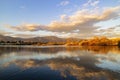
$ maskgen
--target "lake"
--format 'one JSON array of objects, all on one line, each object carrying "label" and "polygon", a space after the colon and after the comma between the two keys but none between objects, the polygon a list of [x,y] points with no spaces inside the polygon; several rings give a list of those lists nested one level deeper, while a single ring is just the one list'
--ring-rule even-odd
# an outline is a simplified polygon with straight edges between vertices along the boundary
[{"label": "lake", "polygon": [[61,46],[0,46],[0,80],[120,80],[120,48],[116,46],[107,47],[99,46],[90,47],[87,46],[83,47],[73,46],[69,47]]}]

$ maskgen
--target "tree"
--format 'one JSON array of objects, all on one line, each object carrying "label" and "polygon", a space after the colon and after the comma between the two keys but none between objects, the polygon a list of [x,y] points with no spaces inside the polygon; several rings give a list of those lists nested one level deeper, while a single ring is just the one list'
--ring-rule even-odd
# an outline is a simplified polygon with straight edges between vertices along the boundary
[{"label": "tree", "polygon": [[118,45],[120,48],[120,41],[118,41]]}]

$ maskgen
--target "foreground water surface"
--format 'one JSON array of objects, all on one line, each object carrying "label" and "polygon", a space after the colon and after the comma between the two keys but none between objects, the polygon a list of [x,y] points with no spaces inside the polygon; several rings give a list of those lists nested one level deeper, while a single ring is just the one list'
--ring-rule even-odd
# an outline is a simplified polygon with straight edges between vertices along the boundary
[{"label": "foreground water surface", "polygon": [[74,47],[54,46],[40,47],[38,46],[0,46],[0,80],[120,80],[120,48],[116,46],[110,47],[100,47],[96,46],[92,47]]}]

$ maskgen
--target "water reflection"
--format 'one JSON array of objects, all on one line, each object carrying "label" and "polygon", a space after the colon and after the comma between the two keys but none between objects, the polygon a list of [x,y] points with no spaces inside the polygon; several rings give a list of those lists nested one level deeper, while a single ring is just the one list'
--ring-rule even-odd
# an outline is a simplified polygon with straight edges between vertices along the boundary
[{"label": "water reflection", "polygon": [[[112,47],[97,47],[99,46],[91,47],[66,47],[62,46],[56,47],[23,47],[17,46],[11,47],[3,46],[5,47],[0,47],[0,74],[2,74],[0,77],[1,78],[4,80],[10,80],[9,77],[10,78],[9,74],[8,74],[4,72],[10,71],[8,72],[12,74],[17,73],[14,75],[12,75],[12,80],[19,80],[20,76],[26,77],[26,79],[22,78],[20,79],[25,80],[34,80],[32,79],[38,80],[42,79],[59,80],[119,80],[120,78],[120,50],[119,48],[114,46]],[[9,76],[7,77],[9,78],[4,78],[5,76]],[[34,75],[34,77],[32,76],[29,75]]]}]

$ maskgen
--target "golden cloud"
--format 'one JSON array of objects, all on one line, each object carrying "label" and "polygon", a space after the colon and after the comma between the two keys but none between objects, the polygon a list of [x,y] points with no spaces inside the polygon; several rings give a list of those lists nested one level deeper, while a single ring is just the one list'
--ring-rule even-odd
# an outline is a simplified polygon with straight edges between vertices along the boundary
[{"label": "golden cloud", "polygon": [[118,18],[120,16],[119,14],[120,10],[120,6],[116,6],[118,7],[112,7],[103,9],[102,11],[92,10],[84,9],[77,11],[73,14],[69,16],[65,15],[61,15],[60,20],[56,21],[52,21],[51,23],[47,25],[31,24],[24,24],[17,26],[8,26],[12,29],[19,31],[36,31],[43,30],[53,32],[68,32],[66,33],[70,32],[71,33],[75,31],[76,30],[78,30],[77,33],[85,34],[85,35],[89,33],[90,34],[91,32],[92,36],[95,32],[96,34],[96,32],[99,27],[97,26],[95,26],[95,24],[101,22],[101,21],[105,21]]},{"label": "golden cloud", "polygon": [[7,26],[7,27],[17,31],[32,31],[45,30],[45,26],[44,25],[32,24],[21,24],[23,25],[13,26]]}]

